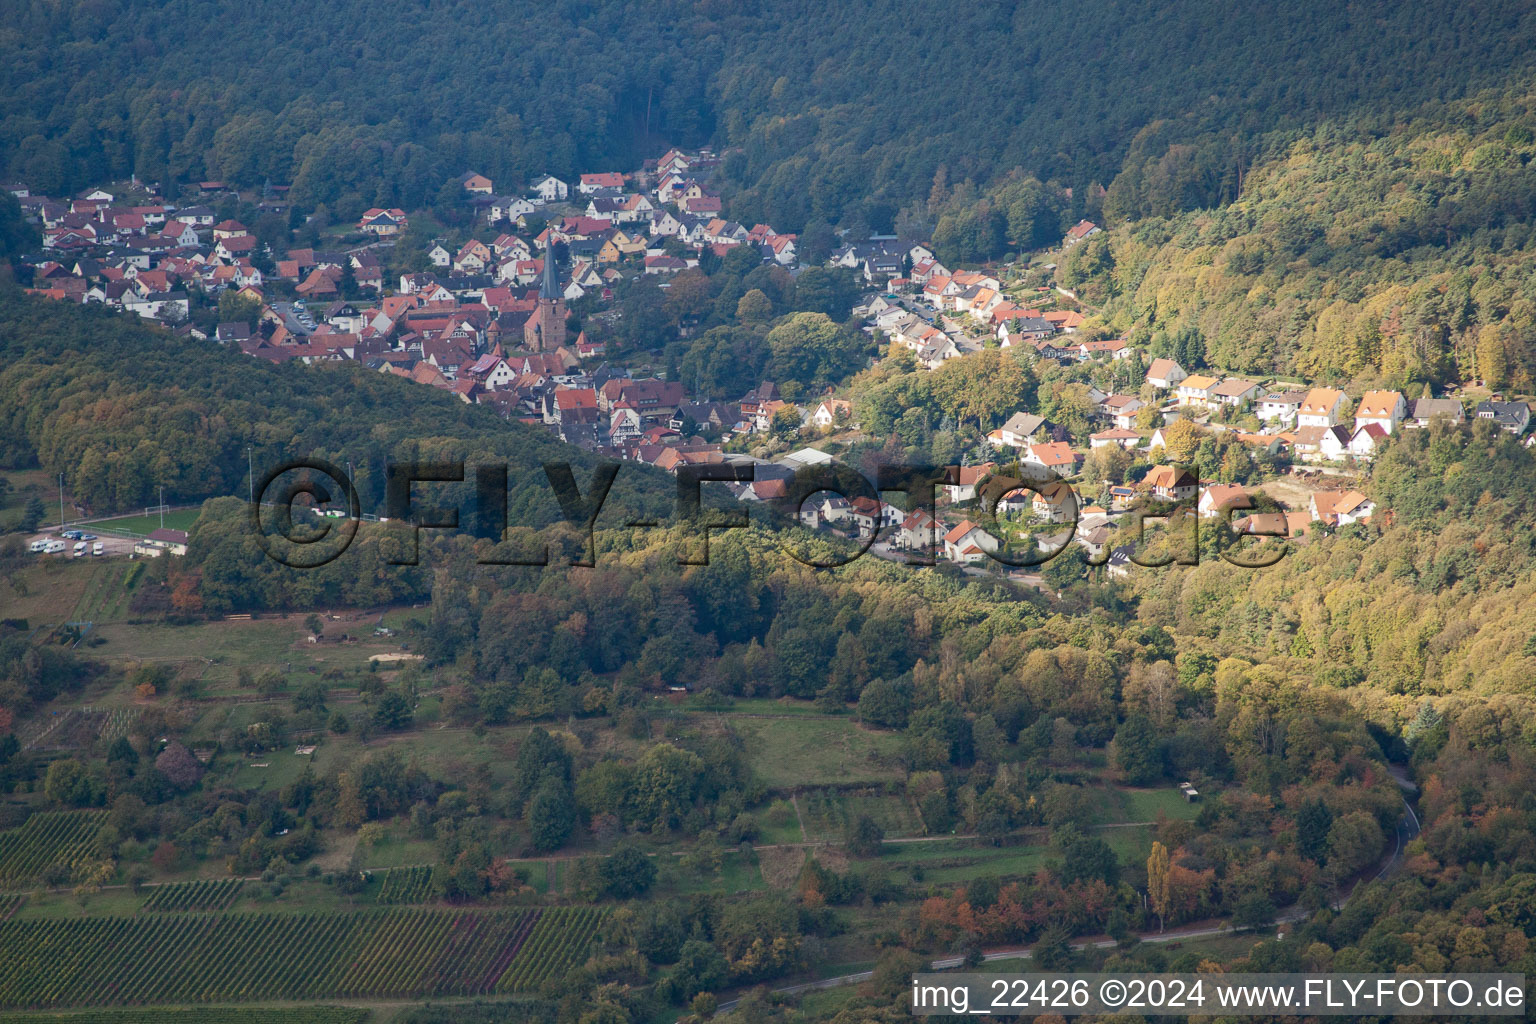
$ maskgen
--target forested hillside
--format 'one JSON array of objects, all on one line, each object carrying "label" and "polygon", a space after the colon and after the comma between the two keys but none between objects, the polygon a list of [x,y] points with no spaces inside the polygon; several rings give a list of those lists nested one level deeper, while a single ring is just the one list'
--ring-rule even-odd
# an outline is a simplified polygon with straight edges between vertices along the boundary
[{"label": "forested hillside", "polygon": [[1503,433],[1485,428],[1472,430],[1441,429],[1403,433],[1379,458],[1369,487],[1381,507],[1393,510],[1383,522],[1350,526],[1300,547],[1275,567],[1249,572],[1213,559],[1193,569],[1135,575],[1140,618],[1188,638],[1184,650],[1245,658],[1268,678],[1350,690],[1404,722],[1425,696],[1459,693],[1530,695],[1536,672],[1536,634],[1529,613],[1536,576],[1536,536],[1529,483],[1536,475],[1531,451]]},{"label": "forested hillside", "polygon": [[[12,287],[0,295],[0,465],[18,468],[36,464],[63,475],[67,494],[99,513],[134,509],[157,501],[160,486],[172,504],[225,495],[245,496],[252,463],[257,477],[286,458],[314,457],[355,464],[355,480],[365,509],[382,506],[385,461],[453,461],[500,463],[509,467],[511,518],[533,526],[557,519],[560,509],[539,467],[544,461],[569,461],[584,489],[594,458],[542,431],[502,419],[488,409],[468,406],[448,394],[346,363],[331,367],[269,364],[216,344],[183,340],[120,313],[26,297]],[[641,509],[654,518],[672,506],[660,474],[635,465],[617,479],[609,507]]]},{"label": "forested hillside", "polygon": [[1213,0],[1165,6],[1111,3],[974,4],[922,18],[895,0],[866,5],[828,5],[799,0],[628,5],[607,0],[545,4],[281,2],[231,7],[202,0],[104,0],[67,4],[31,0],[9,5],[0,43],[0,172],[51,194],[134,173],[151,180],[220,178],[244,186],[292,181],[295,204],[354,216],[368,205],[415,207],[434,198],[448,178],[472,167],[510,188],[531,175],[629,167],[673,144],[739,149],[725,167],[738,221],[770,220],[785,231],[819,220],[888,225],[899,210],[928,196],[934,181],[983,184],[1015,168],[1077,188],[1080,200],[1121,173],[1161,183],[1126,212],[1164,212],[1231,199],[1267,132],[1300,129],[1324,117],[1389,116],[1511,80],[1531,65],[1536,15],[1517,5],[1451,2],[1255,5],[1240,17]]},{"label": "forested hillside", "polygon": [[1091,302],[1104,304],[1106,321],[1159,355],[1172,355],[1172,340],[1182,331],[1197,331],[1204,354],[1193,364],[1252,374],[1293,374],[1309,380],[1385,384],[1417,395],[1423,386],[1482,379],[1494,389],[1530,390],[1536,380],[1536,244],[1531,231],[1536,209],[1536,97],[1524,89],[1427,107],[1417,117],[1325,122],[1251,167],[1240,199],[1221,208],[1165,216],[1167,208],[1147,210],[1152,183],[1121,178],[1110,190],[1105,211],[1121,213],[1121,225],[1075,249],[1065,263],[1061,278]]}]

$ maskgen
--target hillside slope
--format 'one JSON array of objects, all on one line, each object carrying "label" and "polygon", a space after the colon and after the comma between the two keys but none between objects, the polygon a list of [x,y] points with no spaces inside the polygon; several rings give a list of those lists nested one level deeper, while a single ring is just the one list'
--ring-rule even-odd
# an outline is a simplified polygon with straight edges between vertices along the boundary
[{"label": "hillside slope", "polygon": [[[181,340],[130,315],[27,297],[10,288],[0,300],[0,465],[41,467],[64,476],[67,493],[97,512],[129,510],[154,502],[163,486],[167,501],[178,503],[225,495],[246,496],[250,465],[259,474],[287,458],[316,457],[354,465],[356,483],[365,509],[382,507],[384,462],[451,460],[508,466],[511,516],[522,524],[541,525],[557,519],[560,511],[540,467],[546,461],[568,461],[583,489],[596,458],[540,429],[504,420],[485,408],[468,406],[450,394],[345,363],[334,366],[272,365],[212,343]],[[630,465],[619,476],[604,514],[635,510],[655,518],[671,509],[672,492],[663,473]]]},{"label": "hillside slope", "polygon": [[632,167],[671,144],[742,148],[726,171],[739,196],[738,220],[771,219],[783,231],[858,214],[878,224],[927,194],[940,166],[949,181],[986,181],[1014,168],[1076,186],[1111,182],[1129,154],[1133,173],[1171,161],[1183,168],[1185,206],[1218,201],[1238,180],[1259,135],[1332,117],[1399,111],[1514,80],[1530,69],[1536,49],[1536,12],[1513,5],[1451,2],[1254,5],[1239,18],[1215,0],[1161,6],[1107,2],[981,3],[919,18],[900,0],[850,6],[795,0],[667,2],[637,6],[602,0],[548,4],[333,0],[243,5],[196,0],[102,0],[66,5],[30,0],[9,6],[0,44],[0,173],[53,193],[135,173],[149,180],[219,178],[243,185],[293,181],[295,202],[355,217],[358,205],[413,206],[435,196],[446,180],[472,166],[507,188],[533,174]]},{"label": "hillside slope", "polygon": [[[1239,372],[1408,388],[1416,398],[1423,385],[1483,378],[1493,387],[1530,391],[1536,383],[1536,243],[1531,232],[1536,203],[1536,94],[1524,92],[1486,94],[1425,109],[1417,118],[1323,123],[1251,167],[1239,200],[1219,209],[1132,219],[1075,249],[1064,263],[1062,279],[1094,304],[1103,303],[1107,325],[1149,345],[1153,355],[1167,355],[1167,340],[1184,329],[1200,333],[1209,367]],[[1108,202],[1136,206],[1135,188],[1123,181],[1111,189]]]}]

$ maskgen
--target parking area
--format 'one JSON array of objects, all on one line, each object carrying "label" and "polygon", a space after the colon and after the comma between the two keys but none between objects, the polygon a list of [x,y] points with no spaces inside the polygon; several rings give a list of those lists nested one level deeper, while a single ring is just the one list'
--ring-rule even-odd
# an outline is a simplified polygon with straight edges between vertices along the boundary
[{"label": "parking area", "polygon": [[[128,556],[132,554],[136,542],[133,538],[96,533],[87,527],[81,527],[78,532],[94,538],[85,542],[87,554],[83,557]],[[48,552],[38,551],[32,552],[40,556],[74,558],[77,539],[61,537],[58,529],[32,535],[27,540],[29,552],[36,544],[51,542],[61,543],[65,546],[62,551]],[[91,553],[99,542],[102,546],[101,556],[97,556]]]}]

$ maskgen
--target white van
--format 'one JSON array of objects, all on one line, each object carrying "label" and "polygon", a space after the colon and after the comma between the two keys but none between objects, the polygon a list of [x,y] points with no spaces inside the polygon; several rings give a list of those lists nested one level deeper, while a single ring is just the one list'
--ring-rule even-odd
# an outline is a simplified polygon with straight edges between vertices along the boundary
[{"label": "white van", "polygon": [[102,556],[105,552],[104,543],[100,541],[96,541],[92,546],[91,554],[94,556]]},{"label": "white van", "polygon": [[49,542],[47,539],[39,539],[31,542],[29,546],[30,553],[41,553],[45,550]]},{"label": "white van", "polygon": [[89,544],[84,541],[77,541],[73,549],[73,556],[76,557],[87,555],[89,550]]},{"label": "white van", "polygon": [[66,542],[59,540],[50,540],[45,543],[44,553],[59,553],[65,551],[67,547]]}]

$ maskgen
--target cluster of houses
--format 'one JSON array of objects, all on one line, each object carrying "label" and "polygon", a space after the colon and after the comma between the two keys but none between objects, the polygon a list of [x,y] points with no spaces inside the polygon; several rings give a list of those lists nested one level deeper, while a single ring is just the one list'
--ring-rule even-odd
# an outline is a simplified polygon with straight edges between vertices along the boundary
[{"label": "cluster of houses", "polygon": [[[1261,433],[1239,437],[1278,441],[1303,462],[1336,462],[1351,458],[1370,460],[1379,445],[1400,428],[1424,428],[1439,418],[1456,425],[1468,418],[1465,406],[1458,399],[1427,397],[1411,400],[1396,390],[1369,390],[1356,401],[1339,388],[1321,387],[1270,390],[1257,382],[1236,378],[1190,374],[1171,359],[1155,359],[1146,377],[1155,388],[1174,393],[1177,413],[1196,414],[1241,409],[1249,411],[1265,425]],[[1532,413],[1527,403],[1486,400],[1477,403],[1472,414],[1518,436],[1526,434]]]},{"label": "cluster of houses", "polygon": [[[852,311],[864,320],[865,330],[909,351],[920,365],[932,370],[944,362],[982,349],[992,337],[1002,349],[1026,346],[1041,358],[1079,361],[1129,358],[1134,352],[1126,339],[1076,339],[1071,337],[1086,319],[1078,311],[1045,308],[1046,304],[1021,305],[1006,296],[1000,279],[982,271],[948,270],[922,242],[878,241],[845,247],[832,257],[833,264],[861,268],[866,281],[885,290]],[[893,258],[895,267],[911,267],[900,276],[887,277]],[[889,246],[895,255],[884,253]]]},{"label": "cluster of houses", "polygon": [[[623,274],[670,275],[695,265],[706,247],[720,255],[741,244],[761,248],[763,259],[785,267],[796,264],[796,237],[760,223],[749,228],[721,217],[721,199],[707,184],[719,162],[713,154],[672,151],[636,171],[584,174],[574,186],[546,174],[523,195],[501,196],[487,177],[470,171],[458,180],[491,241],[472,240],[453,252],[439,242],[430,250],[431,267],[399,279],[399,295],[419,294],[432,304],[484,305],[492,314],[533,294],[507,296],[509,292],[540,287],[545,259],[556,244],[569,254],[569,267],[559,286],[567,303],[593,292],[611,298],[611,286]],[[265,304],[266,291],[289,291],[306,303],[388,293],[377,251],[408,228],[408,216],[400,209],[370,208],[355,227],[378,241],[342,254],[295,248],[284,255],[270,252],[246,225],[228,219],[217,222],[209,205],[173,206],[151,186],[134,184],[131,202],[99,187],[63,201],[33,195],[24,184],[6,185],[43,231],[43,252],[30,259],[34,291],[64,300],[102,302],[176,325],[188,319],[190,289],[211,296],[228,289],[244,290]],[[264,189],[258,212],[287,212],[286,202],[267,197],[287,190],[280,186]],[[227,193],[220,181],[200,185],[194,197],[214,199]],[[534,215],[548,219],[536,236],[519,235]]]},{"label": "cluster of houses", "polygon": [[[738,246],[753,246],[766,264],[795,265],[795,237],[760,223],[749,228],[722,218],[720,197],[708,185],[719,161],[712,153],[671,151],[634,172],[585,173],[573,184],[545,174],[518,196],[497,195],[490,178],[470,171],[457,180],[485,232],[452,249],[438,241],[428,251],[429,266],[386,282],[378,253],[409,225],[404,210],[368,209],[356,226],[377,241],[343,253],[301,247],[274,254],[237,220],[216,220],[209,206],[175,207],[135,181],[133,193],[154,200],[131,205],[101,188],[62,202],[34,196],[22,185],[7,186],[44,228],[43,253],[30,258],[33,291],[61,300],[106,303],[204,337],[188,324],[190,292],[212,297],[228,289],[253,301],[260,312],[254,323],[218,323],[212,339],[273,362],[353,362],[452,392],[465,402],[492,405],[505,416],[548,425],[575,444],[618,451],[667,444],[671,461],[701,457],[694,444],[674,445],[683,426],[702,425],[713,435],[768,430],[778,410],[789,407],[770,383],[733,403],[686,403],[681,385],[657,380],[631,380],[628,371],[600,365],[605,346],[581,333],[567,338],[568,304],[591,293],[608,300],[620,275],[669,275],[696,265],[705,249],[722,256]],[[194,198],[214,201],[228,193],[222,182],[200,185]],[[285,203],[262,199],[262,212],[286,212]],[[528,221],[537,214],[545,225],[535,235]],[[831,423],[834,403],[820,414]]]},{"label": "cluster of houses", "polygon": [[148,190],[135,201],[122,200],[107,189],[95,188],[65,200],[33,195],[23,184],[5,185],[42,229],[43,251],[22,261],[32,264],[32,291],[60,300],[101,303],[174,324],[185,321],[190,313],[188,291],[194,289],[213,294],[232,288],[261,287],[265,277],[254,263],[260,243],[243,224],[230,220],[216,222],[212,208],[198,204],[175,209]]}]

